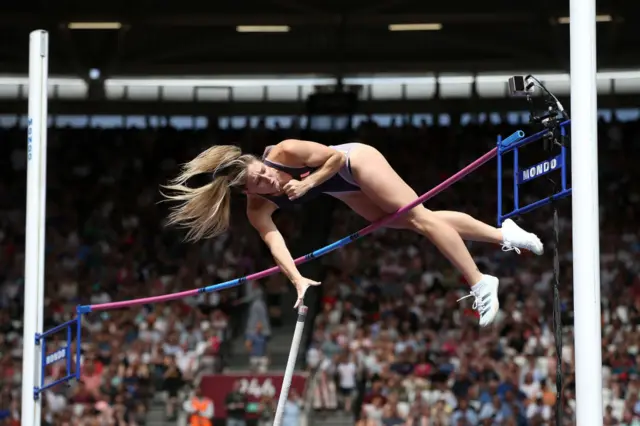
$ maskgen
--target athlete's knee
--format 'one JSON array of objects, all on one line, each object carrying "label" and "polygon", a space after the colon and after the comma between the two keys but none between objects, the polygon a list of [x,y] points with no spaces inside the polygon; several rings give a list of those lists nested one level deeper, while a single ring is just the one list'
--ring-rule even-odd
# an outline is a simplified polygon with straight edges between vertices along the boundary
[{"label": "athlete's knee", "polygon": [[418,206],[410,211],[407,215],[405,224],[408,229],[414,230],[423,233],[430,233],[441,221],[433,212],[427,209],[422,206]]}]

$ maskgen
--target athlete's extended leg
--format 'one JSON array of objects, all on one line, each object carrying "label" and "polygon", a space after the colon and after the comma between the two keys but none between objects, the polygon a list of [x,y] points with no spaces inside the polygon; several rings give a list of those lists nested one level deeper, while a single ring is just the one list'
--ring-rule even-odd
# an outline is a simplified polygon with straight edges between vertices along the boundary
[{"label": "athlete's extended leg", "polygon": [[453,211],[437,211],[432,213],[434,214],[456,229],[464,240],[486,242],[498,244],[502,244],[505,250],[515,250],[519,252],[520,247],[529,250],[540,256],[543,252],[543,244],[536,235],[523,230],[511,220],[506,220],[500,229],[496,228],[478,220],[467,214]]},{"label": "athlete's extended leg", "polygon": [[[544,248],[538,237],[521,229],[513,222],[509,220],[504,223],[503,227],[499,229],[482,222],[465,213],[450,211],[436,211],[431,213],[444,221],[456,230],[463,240],[485,242],[497,244],[502,244],[505,250],[517,250],[523,248],[532,251],[537,254],[542,254]],[[361,192],[333,194],[334,196],[344,202],[355,212],[367,220],[373,222],[385,217],[388,213],[383,210],[365,194]],[[387,228],[404,229],[409,228],[404,218],[400,218],[388,224]]]},{"label": "athlete's extended leg", "polygon": [[[407,213],[406,218],[407,227],[428,237],[436,246],[458,269],[472,287],[472,293],[476,298],[475,306],[481,312],[480,325],[487,325],[492,321],[497,313],[499,306],[497,295],[498,282],[497,278],[482,274],[478,269],[455,226],[451,225],[444,214],[438,215],[422,207],[418,206]],[[392,213],[416,199],[417,195],[397,174],[382,155],[372,147],[363,145],[351,151],[351,165],[354,176],[361,188],[363,193],[368,197],[386,213]],[[487,235],[485,239],[498,239],[497,235]],[[488,233],[492,233],[491,226],[483,229]]]},{"label": "athlete's extended leg", "polygon": [[464,240],[485,242],[498,244],[502,243],[502,233],[499,229],[480,221],[465,213],[453,211],[435,211],[432,213],[442,220],[447,222],[450,226],[454,227]]}]

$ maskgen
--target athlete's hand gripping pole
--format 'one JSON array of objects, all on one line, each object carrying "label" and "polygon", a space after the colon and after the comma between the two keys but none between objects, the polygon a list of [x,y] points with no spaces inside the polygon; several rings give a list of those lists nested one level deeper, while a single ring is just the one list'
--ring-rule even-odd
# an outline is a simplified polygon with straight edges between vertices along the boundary
[{"label": "athlete's hand gripping pole", "polygon": [[294,309],[303,307],[304,299],[307,290],[312,286],[316,286],[321,284],[320,282],[309,279],[305,277],[301,277],[301,278],[293,282],[294,286],[296,287],[297,295],[297,300],[295,306],[294,304]]}]

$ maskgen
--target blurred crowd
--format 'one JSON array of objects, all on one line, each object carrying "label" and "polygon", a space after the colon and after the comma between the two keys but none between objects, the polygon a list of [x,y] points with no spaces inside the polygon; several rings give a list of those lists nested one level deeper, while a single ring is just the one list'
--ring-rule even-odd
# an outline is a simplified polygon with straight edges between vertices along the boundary
[{"label": "blurred crowd", "polygon": [[[361,426],[553,425],[556,361],[552,323],[552,261],[549,254],[539,258],[502,251],[497,247],[474,243],[470,250],[485,271],[501,277],[501,312],[494,327],[480,330],[469,303],[456,301],[469,291],[459,276],[426,240],[407,232],[384,230],[326,256],[321,313],[317,316],[307,362],[318,373],[312,407],[320,413],[341,410],[356,414]],[[358,140],[377,146],[418,194],[426,191],[493,147],[497,133],[507,134],[516,129],[487,123],[455,127],[395,124],[385,129],[370,121],[355,131],[315,132],[300,129],[258,128],[192,130],[158,129],[51,129],[49,138],[47,208],[45,330],[73,317],[76,304],[96,304],[187,290],[245,275],[273,264],[258,237],[241,218],[243,202],[235,203],[231,231],[220,238],[195,245],[183,243],[181,231],[164,227],[166,205],[158,204],[160,185],[176,172],[178,166],[209,144],[238,143],[258,155],[268,145],[286,137],[298,137],[330,144]],[[183,401],[180,394],[191,389],[199,374],[223,370],[230,354],[229,339],[242,335],[255,370],[269,368],[264,349],[267,341],[253,330],[279,322],[284,281],[275,279],[263,282],[264,292],[255,284],[166,304],[147,305],[86,316],[82,325],[82,381],[52,388],[44,394],[43,424],[71,426],[97,425],[142,426],[151,401],[162,393],[168,419],[176,418]],[[632,159],[640,147],[639,123],[613,123],[600,125],[600,180],[605,424],[637,424],[640,418],[639,340],[640,292],[637,261],[640,245],[633,219],[639,214],[640,184]],[[26,171],[25,131],[0,128],[0,424],[18,425],[20,408]],[[461,210],[493,224],[496,212],[495,167],[489,164],[429,202],[428,208]],[[561,203],[561,297],[564,325],[572,324],[570,202]],[[574,424],[575,386],[571,327],[565,326],[562,357],[565,374],[564,422]],[[339,206],[334,212],[331,242],[365,225],[352,213]],[[552,230],[549,210],[528,214],[524,227],[536,232],[548,243]],[[294,237],[301,212],[279,214],[275,219],[288,240]],[[65,363],[48,366],[47,383],[67,374]],[[533,182],[525,197],[532,198],[548,191],[548,182]],[[268,312],[246,313],[256,297],[266,299]],[[67,344],[64,332],[47,341],[48,352]]]},{"label": "blurred crowd", "polygon": [[[158,131],[78,129],[52,129],[49,133],[47,205],[45,301],[44,330],[74,318],[75,305],[104,303],[165,294],[204,286],[242,276],[266,265],[270,260],[260,255],[262,247],[257,236],[247,230],[245,222],[237,221],[233,231],[219,238],[196,245],[183,243],[181,231],[164,227],[167,206],[158,203],[160,186],[177,170],[177,166],[199,151],[209,141],[208,135],[164,129]],[[43,424],[77,426],[100,424],[143,425],[152,398],[162,393],[168,419],[176,418],[178,409],[182,405],[181,392],[188,392],[195,379],[204,372],[220,372],[229,356],[229,338],[244,334],[242,317],[255,297],[249,285],[221,293],[205,294],[167,304],[148,305],[88,315],[83,318],[81,346],[82,377],[79,384],[56,385],[44,394]],[[24,292],[24,265],[26,170],[25,129],[0,129],[0,424],[19,424]],[[46,372],[47,384],[67,375],[66,362],[49,365]],[[47,340],[47,354],[68,344],[64,330]],[[253,324],[263,318],[258,312]]]}]

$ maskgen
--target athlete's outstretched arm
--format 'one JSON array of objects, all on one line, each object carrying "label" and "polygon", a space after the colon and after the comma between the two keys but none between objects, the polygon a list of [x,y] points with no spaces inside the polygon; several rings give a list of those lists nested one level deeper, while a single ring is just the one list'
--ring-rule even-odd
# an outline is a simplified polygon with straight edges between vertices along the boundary
[{"label": "athlete's outstretched arm", "polygon": [[247,216],[251,224],[258,232],[260,236],[269,248],[276,263],[282,270],[289,280],[294,283],[303,277],[298,270],[282,236],[272,219],[272,215],[276,208],[272,203],[258,199],[254,196],[248,194],[247,199]]},{"label": "athlete's outstretched arm", "polygon": [[317,285],[321,283],[306,278],[301,275],[298,269],[282,235],[271,218],[277,207],[268,201],[249,194],[247,197],[247,216],[251,224],[258,232],[263,240],[269,248],[275,262],[296,288],[298,293],[298,299],[295,308],[301,303],[307,288],[311,285]]}]

